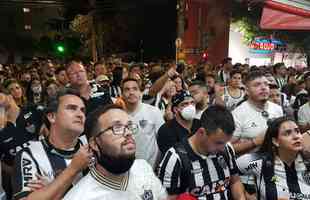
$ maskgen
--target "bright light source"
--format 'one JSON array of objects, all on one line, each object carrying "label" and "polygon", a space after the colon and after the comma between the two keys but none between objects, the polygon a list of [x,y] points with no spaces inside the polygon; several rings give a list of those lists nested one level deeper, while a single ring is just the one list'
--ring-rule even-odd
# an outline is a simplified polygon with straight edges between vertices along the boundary
[{"label": "bright light source", "polygon": [[65,49],[63,46],[59,45],[58,47],[57,45],[57,51],[61,53],[62,53],[66,50]]},{"label": "bright light source", "polygon": [[30,8],[23,8],[23,12],[25,13],[29,13],[30,12]]},{"label": "bright light source", "polygon": [[25,25],[24,28],[26,30],[31,30],[31,25]]}]

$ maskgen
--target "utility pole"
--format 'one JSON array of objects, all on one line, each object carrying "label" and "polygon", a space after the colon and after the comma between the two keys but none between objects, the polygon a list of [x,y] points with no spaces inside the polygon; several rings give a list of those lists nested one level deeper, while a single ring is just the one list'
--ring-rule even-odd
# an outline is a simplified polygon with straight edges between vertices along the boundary
[{"label": "utility pole", "polygon": [[91,20],[91,42],[92,58],[93,62],[97,62],[98,60],[98,56],[96,42],[96,37],[95,20],[95,15],[94,17],[95,12],[93,11],[89,13]]}]

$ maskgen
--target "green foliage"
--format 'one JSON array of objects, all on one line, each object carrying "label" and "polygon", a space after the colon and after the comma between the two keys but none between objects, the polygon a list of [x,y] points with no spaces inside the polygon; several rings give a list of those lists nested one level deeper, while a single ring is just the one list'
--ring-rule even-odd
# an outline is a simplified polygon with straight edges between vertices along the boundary
[{"label": "green foliage", "polygon": [[244,42],[248,44],[255,38],[253,37],[262,36],[268,36],[272,35],[272,36],[285,42],[291,46],[289,50],[294,51],[299,51],[304,53],[310,55],[310,35],[309,31],[303,31],[281,30],[262,30],[259,26],[262,11],[262,7],[255,7],[248,11],[247,5],[235,2],[234,2],[232,6],[232,23],[238,27],[239,31],[243,33],[244,38]]}]

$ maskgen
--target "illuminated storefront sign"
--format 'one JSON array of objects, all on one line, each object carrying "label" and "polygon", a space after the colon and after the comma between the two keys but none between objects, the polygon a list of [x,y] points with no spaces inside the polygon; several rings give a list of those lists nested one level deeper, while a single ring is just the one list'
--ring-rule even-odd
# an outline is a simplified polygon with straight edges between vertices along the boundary
[{"label": "illuminated storefront sign", "polygon": [[257,54],[271,54],[275,52],[282,52],[286,50],[286,44],[279,40],[266,38],[255,38],[253,42],[249,45],[250,53]]}]

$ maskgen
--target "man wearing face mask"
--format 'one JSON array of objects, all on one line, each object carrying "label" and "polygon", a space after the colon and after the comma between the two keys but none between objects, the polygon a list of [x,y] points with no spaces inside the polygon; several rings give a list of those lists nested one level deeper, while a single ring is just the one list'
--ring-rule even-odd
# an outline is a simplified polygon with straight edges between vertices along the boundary
[{"label": "man wearing face mask", "polygon": [[195,127],[199,126],[199,120],[194,119],[196,114],[195,101],[194,99],[188,91],[183,90],[178,93],[172,97],[172,110],[175,116],[171,121],[169,121],[162,125],[158,131],[158,135],[157,142],[160,150],[163,154],[170,148],[183,139],[191,136],[194,131]]},{"label": "man wearing face mask", "polygon": [[90,166],[90,172],[83,178],[79,182],[76,186],[72,188],[64,198],[64,200],[94,200],[118,199],[161,200],[166,199],[167,195],[159,180],[155,175],[151,166],[145,160],[135,159],[136,147],[135,141],[132,136],[138,132],[138,125],[131,121],[129,115],[121,107],[114,105],[106,105],[108,106],[98,108],[88,117],[87,122],[86,131],[90,146],[95,156]]}]

